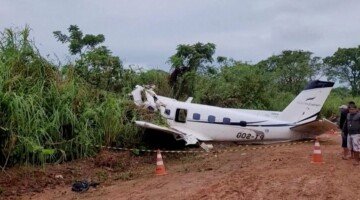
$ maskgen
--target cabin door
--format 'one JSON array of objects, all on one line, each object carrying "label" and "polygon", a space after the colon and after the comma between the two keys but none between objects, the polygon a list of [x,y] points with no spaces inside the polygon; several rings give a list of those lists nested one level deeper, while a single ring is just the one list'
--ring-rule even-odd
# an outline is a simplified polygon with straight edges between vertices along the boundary
[{"label": "cabin door", "polygon": [[187,115],[187,110],[185,109],[178,109],[176,110],[175,121],[181,123],[186,123]]}]

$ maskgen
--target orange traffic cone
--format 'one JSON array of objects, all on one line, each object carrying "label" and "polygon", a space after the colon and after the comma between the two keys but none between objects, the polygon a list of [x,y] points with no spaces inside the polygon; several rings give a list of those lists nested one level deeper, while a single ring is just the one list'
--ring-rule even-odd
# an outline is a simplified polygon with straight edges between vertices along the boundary
[{"label": "orange traffic cone", "polygon": [[324,163],[323,160],[321,151],[320,146],[320,144],[317,139],[315,142],[313,154],[312,159],[312,163],[315,163],[320,164]]},{"label": "orange traffic cone", "polygon": [[163,175],[167,174],[165,168],[162,158],[160,150],[158,150],[157,153],[157,160],[156,165],[157,163],[156,170],[156,175]]}]

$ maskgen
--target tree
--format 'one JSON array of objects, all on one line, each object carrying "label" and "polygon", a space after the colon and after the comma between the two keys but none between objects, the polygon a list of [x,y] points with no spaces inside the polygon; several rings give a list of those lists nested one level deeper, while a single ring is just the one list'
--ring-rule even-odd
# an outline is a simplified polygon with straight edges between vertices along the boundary
[{"label": "tree", "polygon": [[86,34],[84,37],[82,32],[77,25],[70,25],[69,29],[68,30],[70,34],[69,36],[61,33],[61,31],[54,31],[53,33],[55,38],[59,41],[63,43],[69,43],[69,50],[72,55],[80,54],[82,53],[82,49],[86,47],[92,49],[97,45],[104,42],[105,38],[103,34],[94,35]]},{"label": "tree", "polygon": [[171,89],[168,83],[168,81],[169,73],[166,72],[162,70],[156,69],[150,69],[152,70],[142,71],[137,75],[136,84],[142,85],[153,84],[157,87],[155,87],[155,92],[159,95],[168,95],[171,93]]},{"label": "tree", "polygon": [[198,78],[194,98],[194,100],[200,103],[224,107],[239,108],[264,109],[268,108],[271,97],[270,93],[273,92],[271,85],[269,85],[270,77],[263,73],[256,67],[252,65],[236,61],[234,65],[221,67],[219,73],[214,76],[204,75]]},{"label": "tree", "polygon": [[118,91],[120,88],[120,81],[122,73],[123,68],[122,67],[122,63],[118,56],[111,56],[111,51],[104,46],[100,46],[95,48],[92,50],[85,53],[80,59],[76,61],[75,68],[76,72],[81,76],[88,82],[98,88],[104,89],[110,91]]},{"label": "tree", "polygon": [[172,87],[173,91],[173,97],[178,98],[185,94],[192,95],[193,93],[194,81],[197,73],[207,71],[208,66],[206,64],[214,62],[212,57],[215,52],[215,44],[209,43],[205,44],[199,43],[192,45],[188,45],[182,44],[177,46],[177,51],[174,55],[170,57],[168,62],[172,64],[172,72],[169,79],[169,82]]},{"label": "tree", "polygon": [[313,79],[316,74],[320,71],[321,67],[320,59],[317,57],[312,57],[312,52],[299,50],[296,51],[286,50],[279,55],[272,56],[265,60],[258,63],[257,66],[261,69],[266,73],[273,73],[274,80],[276,85],[281,85],[281,90],[288,92],[296,93],[300,92],[303,88],[307,81]]},{"label": "tree", "polygon": [[69,50],[72,55],[80,54],[80,58],[75,62],[75,72],[83,78],[89,83],[95,86],[95,87],[107,90],[116,91],[120,90],[120,82],[121,76],[123,69],[121,60],[117,56],[113,56],[111,51],[105,46],[98,46],[105,41],[104,35],[100,34],[97,35],[87,34],[83,37],[83,32],[75,25],[71,25],[68,29],[69,35],[64,34],[59,31],[53,31],[54,35],[57,40],[63,43],[69,43]]},{"label": "tree", "polygon": [[324,58],[325,67],[325,71],[328,77],[334,79],[338,79],[340,82],[349,84],[351,87],[351,91],[352,95],[360,95],[360,46],[352,48],[340,48],[331,56]]}]

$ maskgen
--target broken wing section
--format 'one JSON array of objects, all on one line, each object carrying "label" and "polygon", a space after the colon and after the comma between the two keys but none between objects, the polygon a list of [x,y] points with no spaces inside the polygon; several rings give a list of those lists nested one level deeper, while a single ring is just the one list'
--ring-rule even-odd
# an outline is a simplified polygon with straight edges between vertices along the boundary
[{"label": "broken wing section", "polygon": [[161,126],[147,122],[141,121],[135,121],[136,125],[142,127],[146,129],[151,129],[161,131],[166,133],[170,133],[174,135],[176,139],[182,139],[186,142],[186,146],[187,145],[197,144],[200,141],[205,141],[210,140],[210,139],[204,136],[194,132],[188,129],[181,127],[174,127],[170,128]]},{"label": "broken wing section", "polygon": [[320,135],[329,131],[335,130],[338,129],[338,126],[334,123],[326,119],[322,119],[320,120],[319,120],[311,122],[304,124],[298,125],[291,128],[289,128],[293,131],[300,132],[306,134],[310,135],[308,136]]}]

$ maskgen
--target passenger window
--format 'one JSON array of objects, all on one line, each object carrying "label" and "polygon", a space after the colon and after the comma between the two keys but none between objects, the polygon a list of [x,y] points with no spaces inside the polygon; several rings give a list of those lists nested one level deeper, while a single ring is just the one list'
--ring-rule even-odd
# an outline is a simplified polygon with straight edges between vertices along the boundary
[{"label": "passenger window", "polygon": [[171,111],[170,109],[165,109],[165,112],[163,112],[167,115],[170,115]]},{"label": "passenger window", "polygon": [[213,123],[215,122],[215,116],[211,115],[209,115],[208,118],[208,122]]},{"label": "passenger window", "polygon": [[198,113],[194,113],[193,115],[193,119],[196,120],[200,120],[200,114]]},{"label": "passenger window", "polygon": [[223,123],[226,124],[230,124],[231,122],[230,118],[224,117],[223,119]]},{"label": "passenger window", "polygon": [[178,122],[184,123],[186,122],[187,114],[187,110],[185,109],[178,109],[176,110],[176,114],[175,121]]}]

